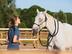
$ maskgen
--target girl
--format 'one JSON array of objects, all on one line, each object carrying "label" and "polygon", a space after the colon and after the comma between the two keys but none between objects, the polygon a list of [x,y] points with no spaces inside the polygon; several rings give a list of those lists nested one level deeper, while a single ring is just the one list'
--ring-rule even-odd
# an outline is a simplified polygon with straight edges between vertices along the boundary
[{"label": "girl", "polygon": [[19,49],[19,43],[18,45],[19,36],[20,32],[18,26],[20,24],[20,20],[19,17],[15,16],[12,18],[11,19],[9,23],[9,27],[8,36],[8,44],[7,49]]}]

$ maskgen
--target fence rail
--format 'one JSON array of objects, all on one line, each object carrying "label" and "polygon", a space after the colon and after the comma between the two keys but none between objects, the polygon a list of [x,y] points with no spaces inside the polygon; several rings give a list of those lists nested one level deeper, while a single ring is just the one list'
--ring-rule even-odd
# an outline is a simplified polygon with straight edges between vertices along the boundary
[{"label": "fence rail", "polygon": [[[39,46],[39,40],[38,42],[39,38],[39,36],[38,34],[36,38],[33,38],[32,33],[32,29],[30,28],[19,28],[20,32],[20,36],[19,41],[22,45],[23,40],[24,41],[33,41],[33,45],[35,48],[38,44]],[[3,43],[3,41],[6,41],[6,37],[8,36],[7,31],[8,33],[9,28],[0,28],[0,43]],[[41,33],[40,36],[43,40],[44,39],[47,37],[48,33],[46,29],[44,29],[39,33]]]}]

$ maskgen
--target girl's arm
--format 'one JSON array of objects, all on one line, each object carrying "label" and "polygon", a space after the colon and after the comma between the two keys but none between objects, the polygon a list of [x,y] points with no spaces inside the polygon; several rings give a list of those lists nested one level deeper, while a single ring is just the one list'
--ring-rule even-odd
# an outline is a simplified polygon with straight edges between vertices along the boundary
[{"label": "girl's arm", "polygon": [[13,42],[18,42],[17,37],[17,35],[14,35]]}]

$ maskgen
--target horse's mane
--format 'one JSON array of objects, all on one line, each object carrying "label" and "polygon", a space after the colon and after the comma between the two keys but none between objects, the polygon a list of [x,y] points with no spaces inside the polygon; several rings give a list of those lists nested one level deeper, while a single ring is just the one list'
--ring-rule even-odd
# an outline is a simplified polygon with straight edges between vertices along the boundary
[{"label": "horse's mane", "polygon": [[49,17],[54,17],[48,13],[44,13]]},{"label": "horse's mane", "polygon": [[50,20],[54,20],[55,19],[56,20],[53,16],[48,13],[45,13],[48,18],[50,18]]}]

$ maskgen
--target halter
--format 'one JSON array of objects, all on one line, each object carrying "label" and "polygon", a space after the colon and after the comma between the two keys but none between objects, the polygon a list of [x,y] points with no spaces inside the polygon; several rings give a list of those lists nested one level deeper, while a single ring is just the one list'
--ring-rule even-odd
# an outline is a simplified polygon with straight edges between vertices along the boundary
[{"label": "halter", "polygon": [[47,19],[46,15],[45,14],[45,22],[44,20],[41,24],[33,23],[36,24],[38,26],[39,26],[40,29],[40,25],[41,25],[48,20]]},{"label": "halter", "polygon": [[[54,20],[55,29],[52,35],[48,29],[48,33],[49,32],[51,36],[56,36],[58,32],[59,28],[59,23],[57,19],[57,25],[56,24],[56,21]],[[41,25],[48,20],[47,19],[46,15],[45,14],[45,22],[44,20],[41,24],[33,23],[36,24],[40,29],[40,25]],[[57,32],[56,31],[56,26],[57,26]],[[41,28],[40,30],[42,30]]]},{"label": "halter", "polygon": [[[54,36],[56,36],[58,32],[59,28],[59,23],[57,19],[57,24],[56,26],[56,21],[54,20],[55,29],[52,35],[48,29],[49,34],[47,40],[47,44],[45,45],[43,45],[39,37],[40,44],[43,46],[46,46],[48,50],[48,46],[52,47],[48,44],[50,44]],[[38,26],[39,26],[40,29],[40,25],[41,25],[48,20],[47,19],[46,15],[45,14],[45,22],[44,20],[41,24],[33,23],[36,24]],[[40,32],[39,30],[39,34],[40,36]]]}]

